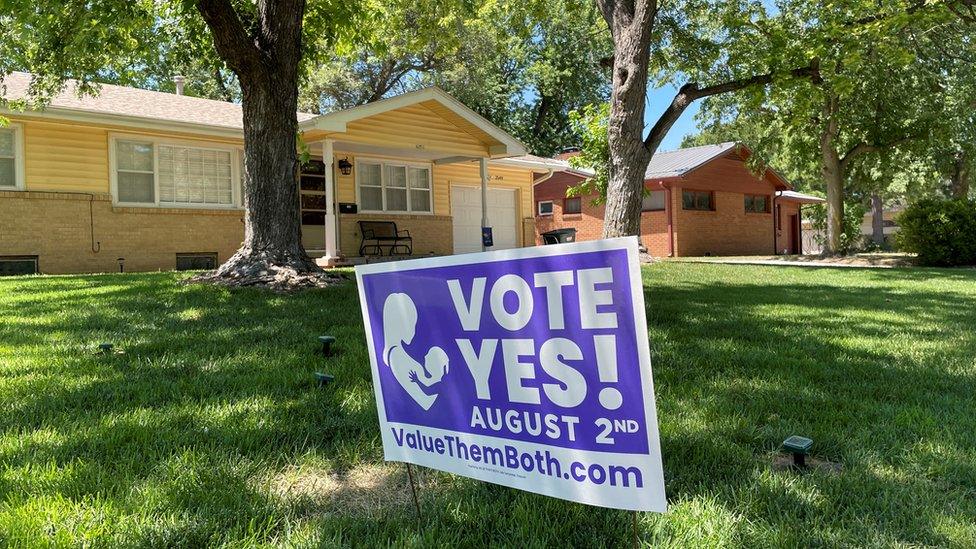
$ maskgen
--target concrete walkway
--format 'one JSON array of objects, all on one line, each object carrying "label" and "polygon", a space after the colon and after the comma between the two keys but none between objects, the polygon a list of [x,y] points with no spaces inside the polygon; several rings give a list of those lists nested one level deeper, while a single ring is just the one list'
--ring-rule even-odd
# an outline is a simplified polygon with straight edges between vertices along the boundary
[{"label": "concrete walkway", "polygon": [[790,266],[827,268],[862,268],[885,269],[914,266],[912,262],[913,258],[906,254],[857,254],[852,256],[831,257],[809,256],[754,256],[732,257],[695,257],[666,259],[673,262],[688,263],[730,264],[749,265]]}]

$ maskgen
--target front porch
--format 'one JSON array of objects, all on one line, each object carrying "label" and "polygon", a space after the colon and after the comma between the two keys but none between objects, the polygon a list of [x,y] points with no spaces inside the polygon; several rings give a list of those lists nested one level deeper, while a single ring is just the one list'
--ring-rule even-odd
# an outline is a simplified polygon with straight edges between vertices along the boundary
[{"label": "front porch", "polygon": [[[531,199],[535,170],[530,166],[494,165],[491,160],[525,154],[521,144],[440,90],[434,88],[315,118],[302,124],[303,136],[311,161],[303,167],[300,186],[303,244],[322,267],[358,263],[361,240],[360,221],[392,221],[409,232],[413,240],[413,257],[420,257],[534,245],[534,218]],[[492,227],[495,245],[489,248],[481,243],[481,227]]]}]

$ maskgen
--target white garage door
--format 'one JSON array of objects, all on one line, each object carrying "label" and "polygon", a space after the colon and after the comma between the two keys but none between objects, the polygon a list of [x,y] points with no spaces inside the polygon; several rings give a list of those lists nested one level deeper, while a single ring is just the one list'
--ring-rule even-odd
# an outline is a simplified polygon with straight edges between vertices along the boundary
[{"label": "white garage door", "polygon": [[[481,220],[482,216],[481,203],[481,189],[474,187],[452,186],[452,203],[454,253],[465,253],[481,251]],[[514,189],[488,189],[488,218],[493,230],[494,246],[488,250],[499,250],[517,247],[517,233],[516,194]]]}]

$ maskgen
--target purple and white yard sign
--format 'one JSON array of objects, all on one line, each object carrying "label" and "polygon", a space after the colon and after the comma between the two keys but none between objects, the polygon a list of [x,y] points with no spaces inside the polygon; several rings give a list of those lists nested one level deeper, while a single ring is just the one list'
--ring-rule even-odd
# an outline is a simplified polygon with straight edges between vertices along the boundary
[{"label": "purple and white yard sign", "polygon": [[665,511],[666,504],[636,237],[367,265],[356,268],[386,460],[408,462],[503,485],[588,504],[631,510]]}]

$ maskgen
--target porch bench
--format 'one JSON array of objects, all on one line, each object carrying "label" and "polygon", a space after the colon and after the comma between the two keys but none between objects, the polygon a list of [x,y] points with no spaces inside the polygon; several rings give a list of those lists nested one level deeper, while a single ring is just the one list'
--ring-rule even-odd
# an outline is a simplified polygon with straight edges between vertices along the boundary
[{"label": "porch bench", "polygon": [[383,247],[389,247],[389,255],[412,255],[412,239],[408,230],[398,230],[395,221],[358,221],[359,226],[362,237],[362,241],[359,251],[359,256],[365,256],[367,250],[372,251],[371,255],[383,255]]}]

